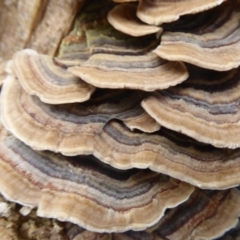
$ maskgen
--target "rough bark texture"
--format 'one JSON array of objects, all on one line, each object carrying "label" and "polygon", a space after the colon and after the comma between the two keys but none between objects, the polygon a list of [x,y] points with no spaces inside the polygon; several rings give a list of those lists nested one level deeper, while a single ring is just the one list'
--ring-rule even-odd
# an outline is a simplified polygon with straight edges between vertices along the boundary
[{"label": "rough bark texture", "polygon": [[31,209],[25,206],[21,206],[18,204],[9,202],[0,195],[0,236],[1,240],[63,240],[67,240],[72,239],[71,233],[75,227],[75,224],[61,222],[56,220],[37,217],[35,209]]},{"label": "rough bark texture", "polygon": [[61,40],[68,32],[77,13],[83,4],[84,0],[65,0],[67,1],[49,0],[0,0],[0,75],[0,82],[4,79],[5,75],[3,70],[5,66],[6,61],[8,61],[16,51],[26,48],[31,48],[36,50],[40,53],[48,54],[52,56],[56,53],[59,44]]}]

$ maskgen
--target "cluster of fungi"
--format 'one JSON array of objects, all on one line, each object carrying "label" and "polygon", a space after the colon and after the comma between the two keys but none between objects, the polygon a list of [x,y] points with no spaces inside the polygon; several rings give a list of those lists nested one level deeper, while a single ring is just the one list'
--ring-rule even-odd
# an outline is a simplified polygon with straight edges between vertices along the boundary
[{"label": "cluster of fungi", "polygon": [[156,0],[123,1],[93,0],[87,2],[75,23],[74,30],[62,41],[58,57],[52,57],[27,49],[17,52],[7,66],[8,74],[1,90],[0,191],[9,200],[37,209],[37,216],[51,218],[78,224],[80,230],[74,235],[74,239],[153,240],[220,239],[233,239],[227,232],[237,227],[240,212],[240,103],[240,0],[178,0],[174,1]]}]

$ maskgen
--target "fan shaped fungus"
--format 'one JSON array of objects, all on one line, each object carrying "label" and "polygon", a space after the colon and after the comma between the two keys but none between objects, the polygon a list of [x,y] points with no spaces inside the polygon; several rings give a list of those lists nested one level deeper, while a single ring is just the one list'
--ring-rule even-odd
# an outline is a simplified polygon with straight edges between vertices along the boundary
[{"label": "fan shaped fungus", "polygon": [[61,152],[66,155],[91,154],[93,150],[94,138],[101,130],[104,125],[113,118],[122,120],[125,124],[131,128],[136,128],[148,131],[155,131],[161,127],[140,107],[140,102],[145,95],[138,92],[134,92],[128,95],[123,95],[117,102],[109,103],[105,100],[97,104],[96,102],[91,104],[91,102],[59,105],[51,105],[43,103],[35,96],[28,95],[21,87],[17,80],[10,75],[4,85],[1,97],[1,114],[2,120],[6,128],[22,141],[36,149],[41,150],[49,150],[57,152]]},{"label": "fan shaped fungus", "polygon": [[155,1],[147,0],[140,0],[137,12],[137,16],[144,22],[150,24],[159,25],[166,22],[171,22],[177,20],[181,15],[190,14],[201,12],[219,5],[226,0],[203,0],[199,1],[191,0],[174,0],[170,1],[166,0],[153,0]]},{"label": "fan shaped fungus", "polygon": [[108,15],[108,20],[113,27],[118,30],[129,35],[137,37],[158,32],[160,33],[162,32],[162,28],[155,26],[148,25],[138,19],[136,15],[137,6],[132,4],[124,3],[126,4],[122,4],[118,5],[111,10]]},{"label": "fan shaped fungus", "polygon": [[205,68],[220,71],[226,71],[238,67],[240,64],[240,28],[239,24],[240,18],[240,0],[230,0],[222,4],[218,7],[203,13],[200,13],[201,17],[192,18],[192,22],[198,19],[204,19],[205,23],[200,26],[196,23],[196,27],[188,22],[185,22],[186,28],[173,31],[166,31],[162,34],[161,43],[157,49],[154,52],[164,59],[167,59],[171,61],[180,61],[187,62]]},{"label": "fan shaped fungus", "polygon": [[189,79],[181,85],[162,91],[155,92],[152,96],[142,101],[142,105],[145,110],[163,126],[183,133],[194,138],[199,141],[211,144],[217,147],[235,148],[240,147],[240,109],[239,104],[240,94],[240,68],[234,69],[230,71],[221,73],[213,71],[195,68],[192,68]]},{"label": "fan shaped fungus", "polygon": [[88,100],[90,96],[95,89],[94,87],[86,83],[68,72],[67,69],[58,64],[52,57],[45,55],[41,55],[34,51],[29,49],[25,49],[16,53],[13,58],[13,68],[20,82],[23,87],[29,94],[38,96],[41,100],[41,101],[52,104],[58,104],[76,102],[82,102]]},{"label": "fan shaped fungus", "polygon": [[93,157],[89,156],[65,157],[59,154],[55,154],[50,152],[36,152],[12,136],[9,136],[3,128],[1,128],[0,160],[0,187],[2,192],[6,198],[19,203],[33,207],[38,207],[37,212],[38,216],[56,218],[62,221],[70,221],[90,230],[101,232],[110,232],[125,231],[131,229],[136,230],[140,230],[152,225],[158,221],[163,215],[166,208],[174,207],[188,199],[195,187],[188,184],[164,175],[160,175],[149,170],[141,170],[133,169],[126,171],[118,170],[104,164]]}]

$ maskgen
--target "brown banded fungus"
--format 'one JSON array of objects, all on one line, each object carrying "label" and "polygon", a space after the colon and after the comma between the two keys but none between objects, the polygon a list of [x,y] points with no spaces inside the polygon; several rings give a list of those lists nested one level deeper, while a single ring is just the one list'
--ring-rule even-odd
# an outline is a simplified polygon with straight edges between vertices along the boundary
[{"label": "brown banded fungus", "polygon": [[194,138],[199,141],[211,144],[217,147],[237,148],[240,147],[240,110],[239,106],[240,92],[240,68],[234,69],[223,73],[207,70],[192,67],[189,79],[181,85],[162,91],[155,92],[152,96],[143,100],[142,105],[147,112],[163,126],[183,133]]},{"label": "brown banded fungus", "polygon": [[233,228],[226,232],[224,235],[217,239],[218,240],[232,240],[239,239],[240,237],[240,220],[237,225]]},{"label": "brown banded fungus", "polygon": [[[171,31],[171,28],[163,33],[161,39],[161,43],[157,49],[154,52],[164,59],[172,61],[180,61],[187,62],[205,68],[220,71],[226,71],[238,67],[240,64],[240,28],[239,24],[240,18],[240,0],[229,0],[214,9],[201,13],[196,18],[194,15],[189,19],[193,21],[190,25],[187,17],[184,25],[184,18],[179,20],[182,28]],[[201,20],[200,24],[194,22],[200,19]]]},{"label": "brown banded fungus", "polygon": [[144,22],[150,24],[159,25],[166,22],[172,22],[177,20],[181,15],[190,14],[201,12],[209,9],[219,5],[226,0],[203,0],[199,1],[191,0],[173,0],[169,1],[167,0],[153,0],[155,1],[147,0],[140,0],[137,12],[137,16]]},{"label": "brown banded fungus", "polygon": [[70,67],[68,70],[73,74],[81,78],[86,82],[96,87],[101,88],[121,89],[125,88],[132,89],[137,89],[145,91],[153,91],[157,89],[164,89],[182,82],[189,76],[184,65],[179,62],[169,62],[159,58],[152,52],[140,57],[132,56],[121,56],[106,54],[97,54],[90,57],[88,61],[83,64],[79,67]]},{"label": "brown banded fungus", "polygon": [[203,191],[196,189],[187,201],[166,213],[159,223],[146,231],[138,232],[129,231],[125,233],[121,233],[113,234],[113,240],[123,240],[127,239],[132,240],[138,239],[139,240],[152,239],[156,240],[163,239],[175,240],[176,239],[181,240],[200,239],[211,240],[222,235],[226,231],[236,225],[240,213],[239,204],[238,204],[240,196],[239,190],[234,189],[223,191]]},{"label": "brown banded fungus", "polygon": [[227,231],[232,228],[237,224],[240,213],[240,207],[239,203],[240,199],[240,191],[235,188],[223,191],[204,191],[197,189],[195,190],[187,201],[175,208],[170,210],[160,221],[156,226],[152,228],[152,234],[157,237],[163,236],[168,239],[188,240],[195,239],[202,239],[211,240],[221,236]]},{"label": "brown banded fungus", "polygon": [[25,49],[16,53],[13,58],[13,68],[18,79],[24,89],[31,95],[35,95],[39,97],[41,101],[52,104],[57,104],[77,102],[82,102],[88,100],[95,89],[94,87],[86,83],[77,77],[71,74],[67,71],[66,67],[62,66],[55,61],[52,57],[45,55],[41,55],[34,51],[29,49]]},{"label": "brown banded fungus", "polygon": [[153,134],[136,133],[131,131],[122,125],[111,119],[119,119],[129,126],[141,126],[138,121],[143,122],[143,124],[151,125],[151,120],[140,107],[139,104],[143,97],[136,92],[126,96],[123,92],[118,95],[121,101],[109,103],[103,103],[108,99],[113,99],[109,96],[105,98],[97,96],[88,102],[80,104],[64,105],[50,105],[40,102],[38,98],[30,96],[22,89],[17,81],[10,78],[4,85],[1,99],[2,103],[1,110],[3,123],[14,135],[35,149],[42,150],[49,150],[63,153],[64,155],[93,154],[102,161],[121,169],[127,169],[132,167],[143,168],[150,168],[155,171],[163,173],[188,182],[197,186],[204,188],[221,189],[235,186],[240,183],[239,166],[240,159],[238,150],[230,152],[226,149],[220,150],[197,142],[176,133],[162,130],[161,132]]},{"label": "brown banded fungus", "polygon": [[[73,31],[61,43],[58,57],[52,58],[27,50],[18,53],[6,71],[7,75],[1,94],[1,117],[4,125],[11,133],[0,127],[0,190],[6,198],[31,208],[37,208],[38,216],[53,218],[78,224],[71,235],[70,240],[94,239],[131,240],[180,240],[213,239],[219,237],[237,224],[240,213],[240,198],[239,187],[235,188],[240,182],[239,104],[240,72],[238,68],[239,60],[239,0],[218,1],[208,0],[197,2],[192,0],[172,1],[157,1],[140,0],[137,12],[141,14],[141,7],[148,6],[143,12],[158,10],[159,5],[164,12],[160,17],[174,20],[182,16],[177,22],[164,23],[159,27],[165,29],[161,42],[157,33],[137,37],[129,36],[113,28],[107,20],[108,12],[114,8],[110,14],[119,9],[126,13],[130,10],[131,14],[121,20],[122,24],[130,26],[125,20],[139,24],[144,24],[141,29],[152,27],[136,19],[136,3],[121,3],[118,8],[112,0],[100,1],[86,1],[82,14],[78,17]],[[62,94],[62,87],[66,87],[66,80],[72,87],[78,81],[88,88],[88,97],[80,103],[75,99],[67,102]],[[191,66],[187,67],[181,61],[186,61],[204,67],[221,71],[206,70]],[[176,57],[176,62],[169,62],[172,51]],[[162,57],[161,50],[171,45]],[[205,11],[205,12],[184,16],[180,15]],[[171,13],[168,9],[177,14],[171,19]],[[142,91],[156,91],[148,94]],[[181,8],[187,4],[188,10]],[[82,92],[82,87],[75,92]],[[35,150],[48,150],[43,152]]]},{"label": "brown banded fungus", "polygon": [[62,155],[49,152],[36,152],[14,137],[7,134],[5,129],[1,128],[1,133],[0,156],[0,171],[1,175],[0,184],[1,191],[7,199],[26,205],[33,207],[38,207],[37,214],[43,217],[56,218],[62,221],[70,221],[90,230],[101,232],[114,232],[130,230],[142,230],[158,221],[163,216],[165,209],[174,207],[187,200],[194,189],[194,187],[188,184],[164,175],[160,175],[149,170],[144,170],[133,169],[126,171],[118,170],[97,160],[96,158],[89,156],[65,157]]},{"label": "brown banded fungus", "polygon": [[137,6],[132,4],[126,3],[118,5],[111,10],[108,15],[108,20],[113,27],[118,30],[129,35],[137,37],[146,35],[159,32],[158,33],[160,34],[162,32],[162,28],[155,26],[148,25],[143,22],[137,18],[136,14]]},{"label": "brown banded fungus", "polygon": [[94,28],[88,28],[85,32],[88,45],[91,55],[88,60],[83,63],[79,66],[69,67],[68,70],[72,73],[88,83],[96,87],[100,88],[123,89],[121,88],[138,89],[148,91],[152,91],[156,89],[163,89],[183,82],[188,76],[188,74],[184,64],[180,62],[170,62],[162,59],[152,52],[159,44],[159,40],[153,35],[149,35],[136,38],[127,35],[117,31],[107,22],[101,21],[96,23]]},{"label": "brown banded fungus", "polygon": [[220,236],[231,228],[234,230],[229,233],[225,236],[239,236],[239,224],[235,227],[237,223],[240,212],[239,202],[240,198],[240,192],[236,188],[223,191],[205,191],[197,189],[192,193],[188,200],[173,209],[168,210],[160,221],[154,226],[144,231],[129,231],[122,233],[116,233],[100,235],[101,234],[85,231],[79,227],[75,227],[75,235],[76,239],[81,240],[83,236],[89,236],[89,240],[101,239],[106,240],[160,240],[176,240],[174,239],[183,240],[201,239],[210,240],[214,239],[217,240],[225,240],[229,239],[234,240],[238,238],[217,238]]},{"label": "brown banded fungus", "polygon": [[[145,38],[145,44],[147,40],[147,46],[140,46],[137,48],[135,44],[133,49],[127,41],[128,47],[116,46],[109,47],[106,49],[98,50],[98,53],[93,55],[84,63],[82,65],[68,68],[71,73],[79,77],[88,83],[96,87],[101,88],[121,89],[126,88],[133,89],[137,89],[145,91],[152,91],[158,89],[164,89],[182,82],[187,79],[188,75],[186,68],[181,62],[169,62],[160,58],[154,53],[153,54],[152,49],[158,41],[155,39],[150,40]],[[143,45],[143,39],[139,39],[139,44]]]},{"label": "brown banded fungus", "polygon": [[121,169],[129,169],[134,167],[139,168],[149,168],[154,171],[166,174],[192,184],[201,188],[212,189],[224,189],[233,187],[240,184],[240,149],[230,150],[225,148],[221,149],[216,148],[210,145],[200,143],[186,136],[163,128],[158,132],[151,134],[130,131],[129,129],[122,124],[112,120],[111,122],[104,126],[103,130],[95,139],[94,149],[93,154],[102,161],[109,164],[114,167]]},{"label": "brown banded fungus", "polygon": [[60,152],[66,155],[91,154],[94,142],[93,141],[96,135],[100,132],[102,128],[109,120],[114,119],[122,120],[125,124],[131,128],[137,128],[141,130],[152,131],[157,131],[160,127],[140,106],[140,102],[145,95],[138,92],[134,92],[123,96],[112,103],[105,100],[99,103],[88,101],[85,103],[81,103],[57,105],[51,105],[43,103],[35,96],[28,95],[21,87],[17,80],[10,75],[4,85],[1,97],[1,114],[2,120],[6,128],[18,138],[34,148],[40,150],[50,150],[56,152]]}]

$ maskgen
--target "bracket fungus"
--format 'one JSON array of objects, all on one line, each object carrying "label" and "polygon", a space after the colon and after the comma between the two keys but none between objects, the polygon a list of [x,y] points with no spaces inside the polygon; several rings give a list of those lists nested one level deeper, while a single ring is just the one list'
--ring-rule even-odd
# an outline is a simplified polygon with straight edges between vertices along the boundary
[{"label": "bracket fungus", "polygon": [[191,239],[213,239],[220,236],[238,223],[238,219],[240,212],[239,200],[240,196],[239,190],[237,188],[223,191],[204,191],[197,189],[194,191],[188,200],[174,209],[171,209],[160,221],[156,226],[152,228],[153,235],[160,237],[163,236],[168,239],[190,240]]},{"label": "bracket fungus", "polygon": [[79,66],[68,67],[68,71],[79,77],[84,81],[96,87],[101,88],[121,89],[123,88],[136,89],[146,91],[152,91],[158,89],[163,89],[180,83],[187,79],[188,73],[184,64],[180,62],[170,62],[162,59],[152,52],[159,45],[159,40],[153,35],[149,35],[136,38],[124,34],[117,31],[107,22],[102,21],[96,25],[94,29],[89,29],[85,32],[91,56]]},{"label": "bracket fungus", "polygon": [[131,131],[122,124],[115,121],[112,121],[105,125],[102,132],[95,138],[94,150],[93,154],[102,161],[120,169],[129,169],[134,167],[139,168],[149,168],[154,171],[166,174],[192,184],[201,188],[210,189],[224,189],[238,186],[240,182],[240,149],[236,149],[232,150],[223,148],[223,149],[214,148],[213,146],[200,143],[184,135],[162,128],[159,132],[150,134]]},{"label": "bracket fungus", "polygon": [[157,0],[153,1],[149,0],[140,0],[139,5],[137,11],[137,16],[143,21],[149,24],[159,25],[163,23],[168,22],[176,21],[181,15],[190,14],[201,12],[219,5],[226,0],[204,0],[200,1],[190,0],[175,0],[171,1],[165,0]]},{"label": "bracket fungus", "polygon": [[137,230],[141,230],[156,223],[163,215],[165,210],[186,201],[194,189],[194,187],[188,184],[164,175],[160,175],[149,170],[142,170],[132,169],[128,171],[119,170],[104,164],[93,157],[89,156],[65,157],[59,154],[55,154],[50,152],[37,152],[7,133],[5,129],[1,127],[0,162],[0,170],[2,177],[0,180],[0,185],[1,191],[6,198],[32,207],[38,207],[37,212],[38,216],[56,218],[62,221],[70,221],[78,224],[90,230],[101,232],[112,232],[125,231],[130,229]]},{"label": "bracket fungus", "polygon": [[162,91],[155,92],[152,96],[143,100],[142,105],[147,112],[163,126],[183,133],[194,138],[199,141],[211,144],[217,147],[236,148],[240,147],[240,110],[239,106],[240,92],[240,68],[235,69],[225,72],[220,73],[215,71],[200,69],[193,66],[190,71],[190,78],[181,85]]},{"label": "bracket fungus", "polygon": [[154,53],[152,51],[157,45],[159,41],[152,35],[141,37],[141,39],[133,39],[129,37],[117,40],[114,38],[106,36],[99,40],[99,33],[95,30],[87,33],[93,35],[89,37],[93,54],[88,60],[79,66],[69,67],[68,70],[73,74],[79,77],[88,83],[99,88],[105,88],[120,89],[124,88],[137,89],[147,91],[152,91],[158,89],[163,89],[182,82],[188,77],[188,73],[183,63],[177,62],[169,62],[160,58]]},{"label": "bracket fungus", "polygon": [[66,155],[91,154],[95,136],[100,132],[102,128],[109,120],[114,119],[122,120],[125,124],[131,128],[137,128],[141,130],[151,131],[155,131],[160,128],[159,124],[146,113],[140,106],[140,102],[144,95],[136,92],[118,99],[116,103],[107,103],[105,100],[97,104],[92,102],[57,105],[51,105],[43,103],[35,96],[31,96],[25,92],[18,82],[13,76],[9,76],[4,85],[1,95],[1,116],[4,126],[11,132],[21,140],[35,149],[42,150],[50,150],[56,152],[60,152]]},{"label": "bracket fungus", "polygon": [[129,4],[125,3],[127,4],[122,4],[118,5],[111,10],[108,15],[108,20],[111,25],[116,29],[120,31],[129,35],[137,37],[146,35],[159,32],[159,35],[162,31],[162,27],[148,25],[137,18],[136,14],[137,6],[135,5]]},{"label": "bracket fungus", "polygon": [[[190,240],[219,238],[237,225],[240,214],[240,101],[240,63],[239,40],[240,0],[205,0],[201,1],[185,0],[178,1],[142,0],[131,3],[127,0],[117,0],[118,5],[111,0],[94,0],[86,2],[75,21],[74,28],[62,41],[58,56],[52,57],[27,49],[16,53],[4,72],[7,76],[2,87],[0,106],[2,123],[4,127],[0,126],[0,192],[9,200],[37,210],[38,216],[76,223],[69,240],[95,239],[130,240]],[[186,65],[182,62],[189,62],[197,66]],[[159,18],[153,13],[161,11]],[[144,20],[144,14],[150,18]]]},{"label": "bracket fungus", "polygon": [[[185,24],[186,28],[172,31],[170,30],[163,33],[161,37],[161,43],[157,49],[154,52],[164,59],[172,61],[181,61],[186,62],[205,68],[220,71],[226,71],[239,66],[240,64],[240,29],[239,25],[240,17],[240,0],[228,0],[217,8],[198,14],[203,16],[192,18],[192,22],[198,19],[204,19],[206,23],[197,24],[195,26],[186,21]],[[179,21],[185,21],[180,19]]]},{"label": "bracket fungus", "polygon": [[[75,227],[74,235],[77,240],[81,240],[85,236],[89,236],[89,240],[101,239],[106,240],[156,240],[174,239],[183,240],[200,239],[213,240],[211,239],[220,240],[224,239],[218,237],[222,235],[224,232],[233,227],[233,230],[239,231],[239,223],[235,228],[240,212],[240,208],[238,203],[240,198],[240,192],[236,189],[237,188],[223,191],[205,191],[197,189],[190,195],[189,199],[175,208],[168,210],[161,220],[154,226],[143,231],[129,231],[122,233],[101,234],[85,231],[80,227]],[[225,234],[230,236],[231,233]]]},{"label": "bracket fungus", "polygon": [[83,102],[89,99],[95,88],[78,78],[71,74],[67,71],[66,67],[59,65],[52,57],[45,55],[41,55],[34,51],[29,49],[25,49],[16,53],[13,58],[13,68],[17,77],[19,81],[23,87],[29,94],[38,96],[41,100],[41,101],[52,104],[58,104],[76,102]]},{"label": "bracket fungus", "polygon": [[[104,103],[100,102],[92,104],[89,102],[72,105],[59,105],[55,106],[42,103],[35,97],[30,96],[21,88],[19,83],[12,78],[5,83],[3,88],[1,102],[2,102],[1,113],[2,120],[6,128],[10,130],[17,137],[35,149],[42,150],[50,150],[56,152],[60,152],[65,155],[89,154],[93,154],[98,158],[103,161],[118,168],[125,169],[133,167],[141,168],[145,168],[149,167],[154,170],[191,183],[202,188],[217,189],[227,188],[235,186],[240,183],[239,167],[239,151],[220,150],[197,142],[174,133],[161,131],[160,134],[133,133],[115,120],[109,121],[117,118],[123,121],[127,126],[141,127],[138,121],[143,121],[142,131],[145,124],[149,129],[152,122],[153,127],[158,127],[152,119],[140,108],[139,103],[143,97],[136,92],[116,103]],[[145,122],[147,118],[149,119],[147,123]]]},{"label": "bracket fungus", "polygon": [[80,66],[72,67],[68,69],[71,73],[81,78],[86,82],[96,87],[101,88],[121,89],[125,88],[132,89],[137,89],[145,91],[153,91],[157,89],[164,89],[182,82],[189,76],[184,65],[179,62],[169,62],[159,58],[157,55],[151,52],[149,54],[137,56],[121,56],[106,54],[97,54],[89,58],[85,63]]}]

